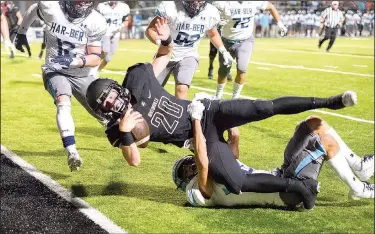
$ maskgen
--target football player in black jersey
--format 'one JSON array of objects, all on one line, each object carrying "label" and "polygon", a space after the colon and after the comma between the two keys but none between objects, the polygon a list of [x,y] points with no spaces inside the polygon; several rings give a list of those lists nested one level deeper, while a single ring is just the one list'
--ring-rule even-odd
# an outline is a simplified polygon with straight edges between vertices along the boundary
[{"label": "football player in black jersey", "polygon": [[[187,111],[192,101],[182,100],[174,97],[161,87],[156,78],[168,63],[172,49],[171,40],[168,27],[165,19],[161,19],[156,22],[162,43],[152,63],[137,64],[129,68],[122,85],[111,79],[98,79],[92,82],[88,88],[86,97],[89,106],[97,113],[110,121],[107,127],[106,133],[109,140],[112,145],[121,149],[124,157],[131,166],[138,166],[140,162],[140,154],[134,141],[131,131],[137,123],[142,121],[142,116],[150,126],[150,141],[168,143],[183,147],[187,140],[193,137],[192,119]],[[350,90],[342,94],[327,98],[305,97],[282,97],[271,100],[250,100],[246,99],[214,100],[207,99],[201,100],[205,108],[201,122],[203,132],[206,139],[207,149],[209,157],[213,157],[209,171],[213,179],[218,183],[224,184],[232,193],[238,194],[242,191],[257,192],[251,182],[237,172],[239,167],[235,160],[225,160],[229,158],[236,158],[223,137],[223,132],[228,129],[251,122],[265,119],[278,114],[294,114],[317,108],[339,109],[356,104],[356,94]]]},{"label": "football player in black jersey", "polygon": [[[15,38],[19,28],[19,26],[22,22],[23,18],[18,7],[15,5],[13,1],[6,1],[6,10],[5,15],[8,21],[9,35],[11,42],[13,42]],[[31,57],[31,51],[29,46],[27,44],[27,49],[29,57]],[[14,57],[14,53],[12,49],[10,58],[12,58]]]}]

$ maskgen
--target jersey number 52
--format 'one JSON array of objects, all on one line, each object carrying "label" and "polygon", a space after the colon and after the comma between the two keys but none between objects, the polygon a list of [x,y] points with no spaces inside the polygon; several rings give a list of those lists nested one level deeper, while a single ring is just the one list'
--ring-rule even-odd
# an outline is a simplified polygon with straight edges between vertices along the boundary
[{"label": "jersey number 52", "polygon": [[181,45],[185,47],[192,47],[195,42],[200,39],[200,34],[189,35],[188,33],[183,32],[179,32],[175,40],[174,41],[177,45]]}]

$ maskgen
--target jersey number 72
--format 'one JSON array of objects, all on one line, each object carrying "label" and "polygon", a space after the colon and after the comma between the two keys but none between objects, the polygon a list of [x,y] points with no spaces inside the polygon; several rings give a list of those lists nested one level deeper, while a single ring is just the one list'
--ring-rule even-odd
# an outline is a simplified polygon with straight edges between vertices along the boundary
[{"label": "jersey number 72", "polygon": [[232,19],[236,22],[235,23],[233,27],[236,28],[240,23],[241,27],[242,28],[248,28],[249,26],[249,24],[251,17],[245,17],[241,18],[234,18]]}]

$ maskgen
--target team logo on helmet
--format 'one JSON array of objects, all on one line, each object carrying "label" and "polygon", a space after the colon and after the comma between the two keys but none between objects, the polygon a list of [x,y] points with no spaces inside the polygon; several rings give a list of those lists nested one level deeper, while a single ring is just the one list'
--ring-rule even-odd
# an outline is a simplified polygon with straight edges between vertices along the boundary
[{"label": "team logo on helmet", "polygon": [[177,189],[182,189],[180,190],[185,191],[186,187],[189,183],[192,178],[197,174],[197,168],[193,155],[189,155],[177,160],[173,166],[172,171],[172,178],[174,182],[177,187]]},{"label": "team logo on helmet", "polygon": [[204,9],[206,5],[206,1],[187,0],[186,0],[182,0],[182,3],[186,11],[189,15],[191,17],[193,17],[197,15]]},{"label": "team logo on helmet", "polygon": [[[95,113],[109,121],[111,121],[119,119],[123,113],[127,109],[131,99],[131,95],[128,89],[124,88],[115,81],[110,79],[102,78],[104,79],[98,79],[92,82],[89,86],[87,90],[86,96],[87,102],[89,106]],[[110,108],[104,106],[105,101],[109,95],[112,90],[114,90],[118,93],[117,100],[119,100],[118,104]]]}]

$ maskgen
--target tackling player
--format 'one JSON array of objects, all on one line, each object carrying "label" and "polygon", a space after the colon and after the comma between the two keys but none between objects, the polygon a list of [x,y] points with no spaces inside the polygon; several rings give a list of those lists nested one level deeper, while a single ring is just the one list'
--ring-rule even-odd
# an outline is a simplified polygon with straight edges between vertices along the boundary
[{"label": "tackling player", "polygon": [[[349,194],[349,198],[356,200],[367,198],[374,198],[374,184],[360,181],[353,173],[351,168],[355,169],[356,174],[363,180],[369,180],[374,173],[374,156],[370,155],[360,158],[353,153],[347,146],[332,127],[331,127],[323,120],[316,116],[311,116],[297,125],[294,135],[290,140],[284,152],[284,162],[280,171],[275,169],[272,173],[280,177],[299,179],[317,179],[324,161],[327,161],[335,170],[339,176],[350,189]],[[208,161],[209,156],[205,147],[205,139],[202,135],[201,127],[199,123],[194,125],[195,131],[195,156],[186,156],[176,161],[172,170],[172,178],[177,187],[186,192],[186,196],[190,205],[203,207],[216,206],[261,205],[294,206],[301,202],[301,197],[296,194],[280,192],[281,193],[252,193],[244,192],[238,195],[229,192],[227,188],[222,184],[214,182],[208,174],[208,170],[212,161]],[[246,174],[270,173],[272,172],[256,170],[248,167],[238,161],[238,167]]]},{"label": "tackling player", "polygon": [[78,170],[82,163],[82,160],[78,153],[74,136],[75,128],[73,119],[71,113],[71,96],[73,95],[88,111],[91,114],[99,120],[105,122],[88,107],[85,97],[87,88],[95,78],[89,75],[92,68],[100,64],[101,52],[101,41],[106,31],[106,22],[103,16],[96,11],[94,1],[43,1],[34,4],[29,8],[25,15],[16,39],[16,48],[23,52],[22,45],[29,45],[26,36],[26,32],[37,16],[46,23],[46,42],[47,46],[45,63],[42,67],[43,79],[45,87],[52,97],[57,108],[56,117],[57,124],[64,147],[68,153],[68,164],[71,170]]},{"label": "tackling player", "polygon": [[[225,47],[237,61],[237,73],[233,87],[233,98],[238,98],[244,85],[246,78],[246,73],[254,46],[253,26],[255,13],[260,10],[269,10],[275,20],[276,20],[281,31],[281,36],[285,36],[287,33],[287,29],[281,21],[278,12],[272,3],[265,1],[216,1],[212,4],[217,7],[221,15],[221,18],[227,22],[222,28],[222,40]],[[231,66],[228,66],[222,54],[219,55],[220,66],[218,70],[217,90],[216,94],[217,98],[221,99],[223,95],[225,84],[226,86],[226,78],[230,71]]]},{"label": "tackling player", "polygon": [[107,24],[107,32],[103,39],[102,46],[102,60],[100,65],[98,69],[100,71],[104,68],[111,59],[117,49],[120,38],[120,31],[125,25],[127,21],[127,18],[130,12],[129,6],[125,3],[118,1],[108,1],[99,4],[97,9],[99,13],[100,13],[106,18]]},{"label": "tackling player", "polygon": [[[159,75],[168,63],[172,52],[172,41],[166,19],[157,19],[156,30],[161,40],[161,44],[152,63],[137,64],[129,68],[122,85],[111,79],[96,79],[87,89],[87,101],[92,110],[110,121],[105,132],[112,146],[120,148],[124,157],[129,165],[136,166],[140,165],[140,154],[131,131],[136,124],[145,120],[150,130],[150,141],[168,143],[183,147],[193,136],[192,120],[187,110],[192,108],[191,101],[184,100],[174,97],[161,87],[155,77]],[[228,129],[251,122],[265,119],[278,114],[293,114],[317,108],[327,108],[335,110],[354,105],[356,101],[356,93],[349,91],[342,94],[327,98],[305,97],[283,97],[271,100],[249,100],[245,99],[217,100],[204,99],[202,125],[209,155],[217,155],[211,165],[211,176],[216,182],[224,184],[231,192],[238,194],[242,191],[249,191],[254,189],[251,180],[235,169],[236,164],[235,157],[229,146],[223,137],[223,132]]]},{"label": "tackling player", "polygon": [[146,35],[150,41],[156,44],[158,40],[158,36],[154,27],[156,20],[160,17],[166,17],[169,25],[173,42],[173,50],[171,60],[163,72],[157,76],[158,82],[163,86],[166,84],[171,73],[173,73],[175,78],[175,96],[181,99],[188,99],[188,90],[199,62],[199,57],[197,49],[202,37],[207,34],[213,44],[219,51],[222,55],[225,64],[230,65],[234,60],[223,45],[220,35],[217,30],[217,25],[220,20],[218,10],[212,5],[203,1],[197,1],[183,0],[181,1],[163,1],[159,6],[156,12],[157,16],[153,20],[146,30]]}]

